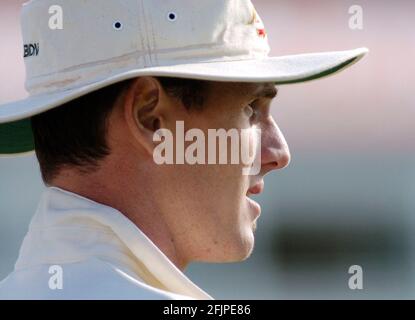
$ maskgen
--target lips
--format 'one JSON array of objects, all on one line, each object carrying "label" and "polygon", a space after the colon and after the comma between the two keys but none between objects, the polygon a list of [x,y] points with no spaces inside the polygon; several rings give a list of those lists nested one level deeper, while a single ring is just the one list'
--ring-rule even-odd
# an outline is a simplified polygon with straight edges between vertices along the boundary
[{"label": "lips", "polygon": [[258,219],[261,213],[261,207],[257,202],[250,198],[251,194],[252,195],[260,194],[263,191],[264,187],[264,182],[265,181],[261,180],[250,186],[250,187],[247,192],[246,197],[247,200],[249,205],[252,210],[253,214],[253,217],[255,220]]},{"label": "lips", "polygon": [[254,194],[259,194],[263,192],[264,188],[264,182],[262,179],[261,181],[252,186],[248,189],[247,194],[248,196]]}]

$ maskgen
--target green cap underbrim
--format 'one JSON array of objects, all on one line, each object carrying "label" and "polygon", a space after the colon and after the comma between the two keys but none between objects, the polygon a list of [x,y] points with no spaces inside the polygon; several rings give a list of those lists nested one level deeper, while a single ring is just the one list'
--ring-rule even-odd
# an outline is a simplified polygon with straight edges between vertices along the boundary
[{"label": "green cap underbrim", "polygon": [[34,150],[34,141],[32,131],[30,118],[14,122],[4,124],[0,124],[0,155],[16,155],[25,153],[30,152]]}]

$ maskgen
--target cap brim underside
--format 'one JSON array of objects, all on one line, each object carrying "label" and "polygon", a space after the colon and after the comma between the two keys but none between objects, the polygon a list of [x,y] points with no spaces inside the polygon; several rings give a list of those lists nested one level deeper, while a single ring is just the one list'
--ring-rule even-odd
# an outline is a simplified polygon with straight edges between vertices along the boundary
[{"label": "cap brim underside", "polygon": [[117,82],[140,76],[160,76],[186,78],[215,81],[240,82],[272,82],[278,85],[290,84],[304,82],[322,78],[331,75],[348,67],[360,60],[368,51],[365,47],[356,50],[298,55],[281,57],[268,58],[261,60],[251,60],[184,64],[171,66],[164,66],[133,70],[121,73],[109,78],[97,81],[91,84],[61,92],[29,97],[23,100],[6,104],[0,107],[0,156],[28,154],[34,150],[34,144],[30,121],[31,116],[44,112],[87,94]]}]

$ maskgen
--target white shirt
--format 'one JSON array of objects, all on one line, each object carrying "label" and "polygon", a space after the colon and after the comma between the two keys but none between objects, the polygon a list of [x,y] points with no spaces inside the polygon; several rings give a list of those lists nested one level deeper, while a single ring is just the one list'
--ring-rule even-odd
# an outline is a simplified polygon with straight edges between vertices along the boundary
[{"label": "white shirt", "polygon": [[54,187],[48,187],[42,195],[36,212],[30,224],[28,232],[24,239],[14,271],[0,283],[0,299],[158,299],[200,299],[207,300],[212,298],[193,283],[174,265],[136,225],[115,209],[98,203],[73,193]]}]

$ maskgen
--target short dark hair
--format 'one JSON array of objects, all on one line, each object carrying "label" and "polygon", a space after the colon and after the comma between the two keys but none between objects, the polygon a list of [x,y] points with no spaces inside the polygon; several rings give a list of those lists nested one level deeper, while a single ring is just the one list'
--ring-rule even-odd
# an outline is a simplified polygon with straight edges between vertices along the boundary
[{"label": "short dark hair", "polygon": [[[132,80],[127,80],[109,86],[81,97],[48,111],[32,117],[31,122],[36,154],[39,164],[43,181],[47,184],[55,177],[63,167],[76,167],[80,173],[90,173],[97,169],[100,161],[111,153],[106,139],[107,127],[107,121],[117,100],[125,89],[130,85]],[[157,77],[157,79],[169,95],[181,100],[186,109],[199,109],[203,107],[206,81],[163,77]]]}]

